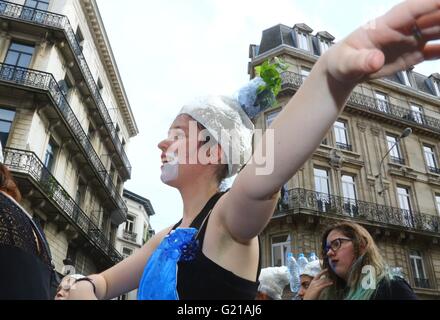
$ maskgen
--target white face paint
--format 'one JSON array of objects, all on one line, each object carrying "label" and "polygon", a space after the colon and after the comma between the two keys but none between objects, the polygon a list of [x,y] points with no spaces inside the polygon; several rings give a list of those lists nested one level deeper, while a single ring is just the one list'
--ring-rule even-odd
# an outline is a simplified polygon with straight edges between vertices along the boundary
[{"label": "white face paint", "polygon": [[169,153],[166,154],[166,155],[168,162],[163,165],[162,170],[161,179],[163,183],[168,183],[177,179],[179,171],[178,162],[178,158],[175,154]]}]

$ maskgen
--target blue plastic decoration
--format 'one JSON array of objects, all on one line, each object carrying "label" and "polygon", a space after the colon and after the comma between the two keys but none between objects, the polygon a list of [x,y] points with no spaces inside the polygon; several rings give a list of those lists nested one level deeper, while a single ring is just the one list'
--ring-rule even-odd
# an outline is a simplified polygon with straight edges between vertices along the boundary
[{"label": "blue plastic decoration", "polygon": [[138,300],[179,300],[177,289],[177,263],[180,261],[193,261],[199,249],[199,242],[195,238],[197,231],[195,228],[183,228],[181,229],[176,229],[166,236],[150,258],[146,266],[141,280],[139,285],[138,294]]}]

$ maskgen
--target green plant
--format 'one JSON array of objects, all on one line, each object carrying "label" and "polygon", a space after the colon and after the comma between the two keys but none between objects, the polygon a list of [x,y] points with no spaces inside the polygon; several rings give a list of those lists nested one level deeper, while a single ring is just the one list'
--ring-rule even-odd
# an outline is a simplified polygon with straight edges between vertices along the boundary
[{"label": "green plant", "polygon": [[285,71],[288,67],[282,59],[275,57],[272,62],[266,60],[262,65],[255,68],[256,75],[260,77],[264,80],[265,84],[260,86],[257,90],[257,94],[261,94],[261,93],[270,91],[275,98],[281,89],[282,81],[281,76],[281,72]]}]

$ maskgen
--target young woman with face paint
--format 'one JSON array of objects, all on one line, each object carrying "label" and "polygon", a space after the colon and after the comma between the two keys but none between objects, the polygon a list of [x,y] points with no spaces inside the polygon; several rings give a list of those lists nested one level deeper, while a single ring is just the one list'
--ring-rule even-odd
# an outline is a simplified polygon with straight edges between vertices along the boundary
[{"label": "young woman with face paint", "polygon": [[[259,245],[257,236],[265,228],[275,209],[281,187],[297,172],[318,146],[341,112],[353,88],[364,80],[380,78],[408,68],[427,59],[437,59],[440,55],[440,45],[427,43],[440,37],[439,0],[407,0],[375,20],[375,28],[360,27],[346,38],[333,46],[318,60],[309,76],[272,124],[274,139],[263,139],[255,145],[254,154],[250,161],[239,173],[229,192],[223,194],[219,192],[219,178],[237,173],[240,166],[249,159],[244,155],[250,150],[253,126],[233,100],[222,97],[207,98],[185,105],[171,126],[172,131],[177,130],[179,134],[172,134],[159,144],[163,159],[162,179],[165,183],[179,190],[183,203],[182,221],[158,233],[137,253],[101,274],[89,276],[96,288],[96,295],[91,282],[83,281],[77,283],[75,290],[71,290],[70,299],[96,298],[110,299],[139,287],[139,299],[251,299],[256,296],[259,265]],[[219,139],[218,153],[208,149],[206,157],[221,158],[227,165],[227,174],[219,174],[225,170],[225,165],[200,159],[196,156],[203,147],[191,133],[193,120],[207,129],[214,139]],[[273,163],[274,171],[264,174],[259,174],[260,167],[255,160],[256,156],[265,154],[267,149]],[[233,134],[220,141],[220,129],[237,129],[242,140],[234,138]],[[234,153],[244,160],[240,164],[232,161]]]}]

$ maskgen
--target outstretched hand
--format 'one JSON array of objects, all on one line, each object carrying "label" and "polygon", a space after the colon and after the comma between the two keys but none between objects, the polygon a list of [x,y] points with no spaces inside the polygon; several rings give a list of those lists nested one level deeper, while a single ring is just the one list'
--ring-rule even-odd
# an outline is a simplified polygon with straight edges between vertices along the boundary
[{"label": "outstretched hand", "polygon": [[332,77],[342,83],[360,82],[369,79],[378,78],[393,74],[401,70],[405,70],[425,60],[432,60],[440,58],[440,44],[429,44],[430,41],[440,39],[440,0],[407,0],[397,5],[384,15],[359,28],[328,51],[328,69]]}]

